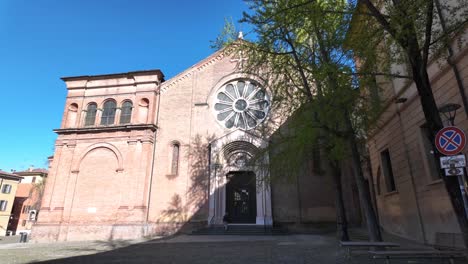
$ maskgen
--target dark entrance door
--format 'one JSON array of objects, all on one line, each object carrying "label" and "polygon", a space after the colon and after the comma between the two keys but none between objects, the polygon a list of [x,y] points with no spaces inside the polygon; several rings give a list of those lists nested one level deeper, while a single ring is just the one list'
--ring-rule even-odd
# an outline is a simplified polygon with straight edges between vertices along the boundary
[{"label": "dark entrance door", "polygon": [[231,219],[232,223],[256,223],[256,178],[254,172],[232,172],[227,175],[226,198],[226,210]]}]

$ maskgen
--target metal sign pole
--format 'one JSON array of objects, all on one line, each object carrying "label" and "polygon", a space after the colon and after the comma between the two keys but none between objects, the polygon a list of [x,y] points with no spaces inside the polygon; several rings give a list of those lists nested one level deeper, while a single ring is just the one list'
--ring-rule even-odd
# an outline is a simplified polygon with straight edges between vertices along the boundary
[{"label": "metal sign pole", "polygon": [[458,180],[460,188],[461,194],[463,201],[465,211],[465,215],[467,219],[468,217],[468,201],[466,189],[465,185],[464,174],[464,169],[463,172],[461,175],[457,175]]}]

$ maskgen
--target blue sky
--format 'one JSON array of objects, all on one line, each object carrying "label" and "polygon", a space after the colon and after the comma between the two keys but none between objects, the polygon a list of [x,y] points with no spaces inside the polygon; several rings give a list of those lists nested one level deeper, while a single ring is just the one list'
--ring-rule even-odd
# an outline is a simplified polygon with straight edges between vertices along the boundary
[{"label": "blue sky", "polygon": [[[212,53],[209,40],[214,40],[224,26],[224,18],[231,16],[235,22],[247,8],[246,4],[240,0],[204,0],[200,1],[182,0],[163,1],[151,0],[12,0],[0,0],[0,82],[2,105],[0,116],[3,124],[0,128],[0,169],[7,171],[25,169],[31,165],[38,167],[46,167],[47,157],[53,154],[55,135],[51,130],[60,126],[66,94],[66,87],[59,77],[113,73],[152,69],[161,69],[168,79]],[[246,31],[245,25],[237,28]]]}]

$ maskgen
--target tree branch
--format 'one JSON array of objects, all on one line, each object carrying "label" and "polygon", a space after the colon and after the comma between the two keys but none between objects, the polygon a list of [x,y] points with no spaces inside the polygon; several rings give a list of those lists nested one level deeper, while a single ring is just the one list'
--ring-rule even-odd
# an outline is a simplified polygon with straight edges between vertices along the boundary
[{"label": "tree branch", "polygon": [[431,39],[432,33],[433,13],[434,8],[434,4],[433,0],[431,0],[427,3],[426,18],[425,39],[424,45],[423,48],[423,67],[426,68],[427,66],[429,54],[429,50]]},{"label": "tree branch", "polygon": [[468,23],[468,19],[466,19],[466,20],[456,26],[451,28],[452,29],[446,29],[446,32],[442,33],[441,36],[440,36],[431,42],[430,45],[431,46],[438,42],[442,39],[444,38],[448,38],[449,34],[450,34],[457,31],[458,30],[465,27]]},{"label": "tree branch", "polygon": [[[309,1],[294,5],[284,8],[278,10],[278,11],[267,17],[265,17],[265,19],[261,21],[259,20],[253,20],[253,17],[252,17],[244,12],[244,18],[239,21],[242,22],[247,22],[254,24],[263,23],[263,24],[267,23],[272,20],[274,16],[280,13],[293,9],[311,4],[317,2],[314,0],[309,0]],[[273,1],[271,2],[265,1],[265,3],[270,4],[277,4],[277,2]],[[252,21],[249,22],[247,19],[251,19]],[[255,21],[255,23],[253,23],[251,22]]]},{"label": "tree branch", "polygon": [[[409,79],[412,80],[412,76],[401,75],[397,74],[386,73],[376,72],[358,72],[354,73],[349,73],[350,74],[348,75],[359,76],[385,76],[395,78]],[[345,74],[349,74],[347,73],[345,73]]]},{"label": "tree branch", "polygon": [[397,34],[396,30],[392,27],[385,17],[370,1],[371,0],[361,0],[366,6],[368,9],[382,26],[386,31],[396,39],[397,39]]},{"label": "tree branch", "polygon": [[303,70],[304,68],[301,63],[300,59],[298,57],[296,52],[295,47],[292,42],[289,38],[289,35],[288,30],[285,35],[285,41],[288,43],[292,50],[292,54],[295,61],[297,65],[297,68],[299,72],[303,83],[306,90],[308,91],[307,96],[312,103],[313,100],[313,96],[311,92],[310,86],[307,78]]}]

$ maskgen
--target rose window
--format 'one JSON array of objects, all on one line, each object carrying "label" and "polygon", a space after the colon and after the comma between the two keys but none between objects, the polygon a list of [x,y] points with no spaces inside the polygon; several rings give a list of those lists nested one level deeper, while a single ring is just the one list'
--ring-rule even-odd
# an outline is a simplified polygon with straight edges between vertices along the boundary
[{"label": "rose window", "polygon": [[252,129],[262,122],[268,114],[269,108],[269,100],[266,91],[255,82],[244,80],[236,80],[224,85],[218,92],[214,107],[216,114],[217,120],[227,128],[240,128],[246,130]]}]

